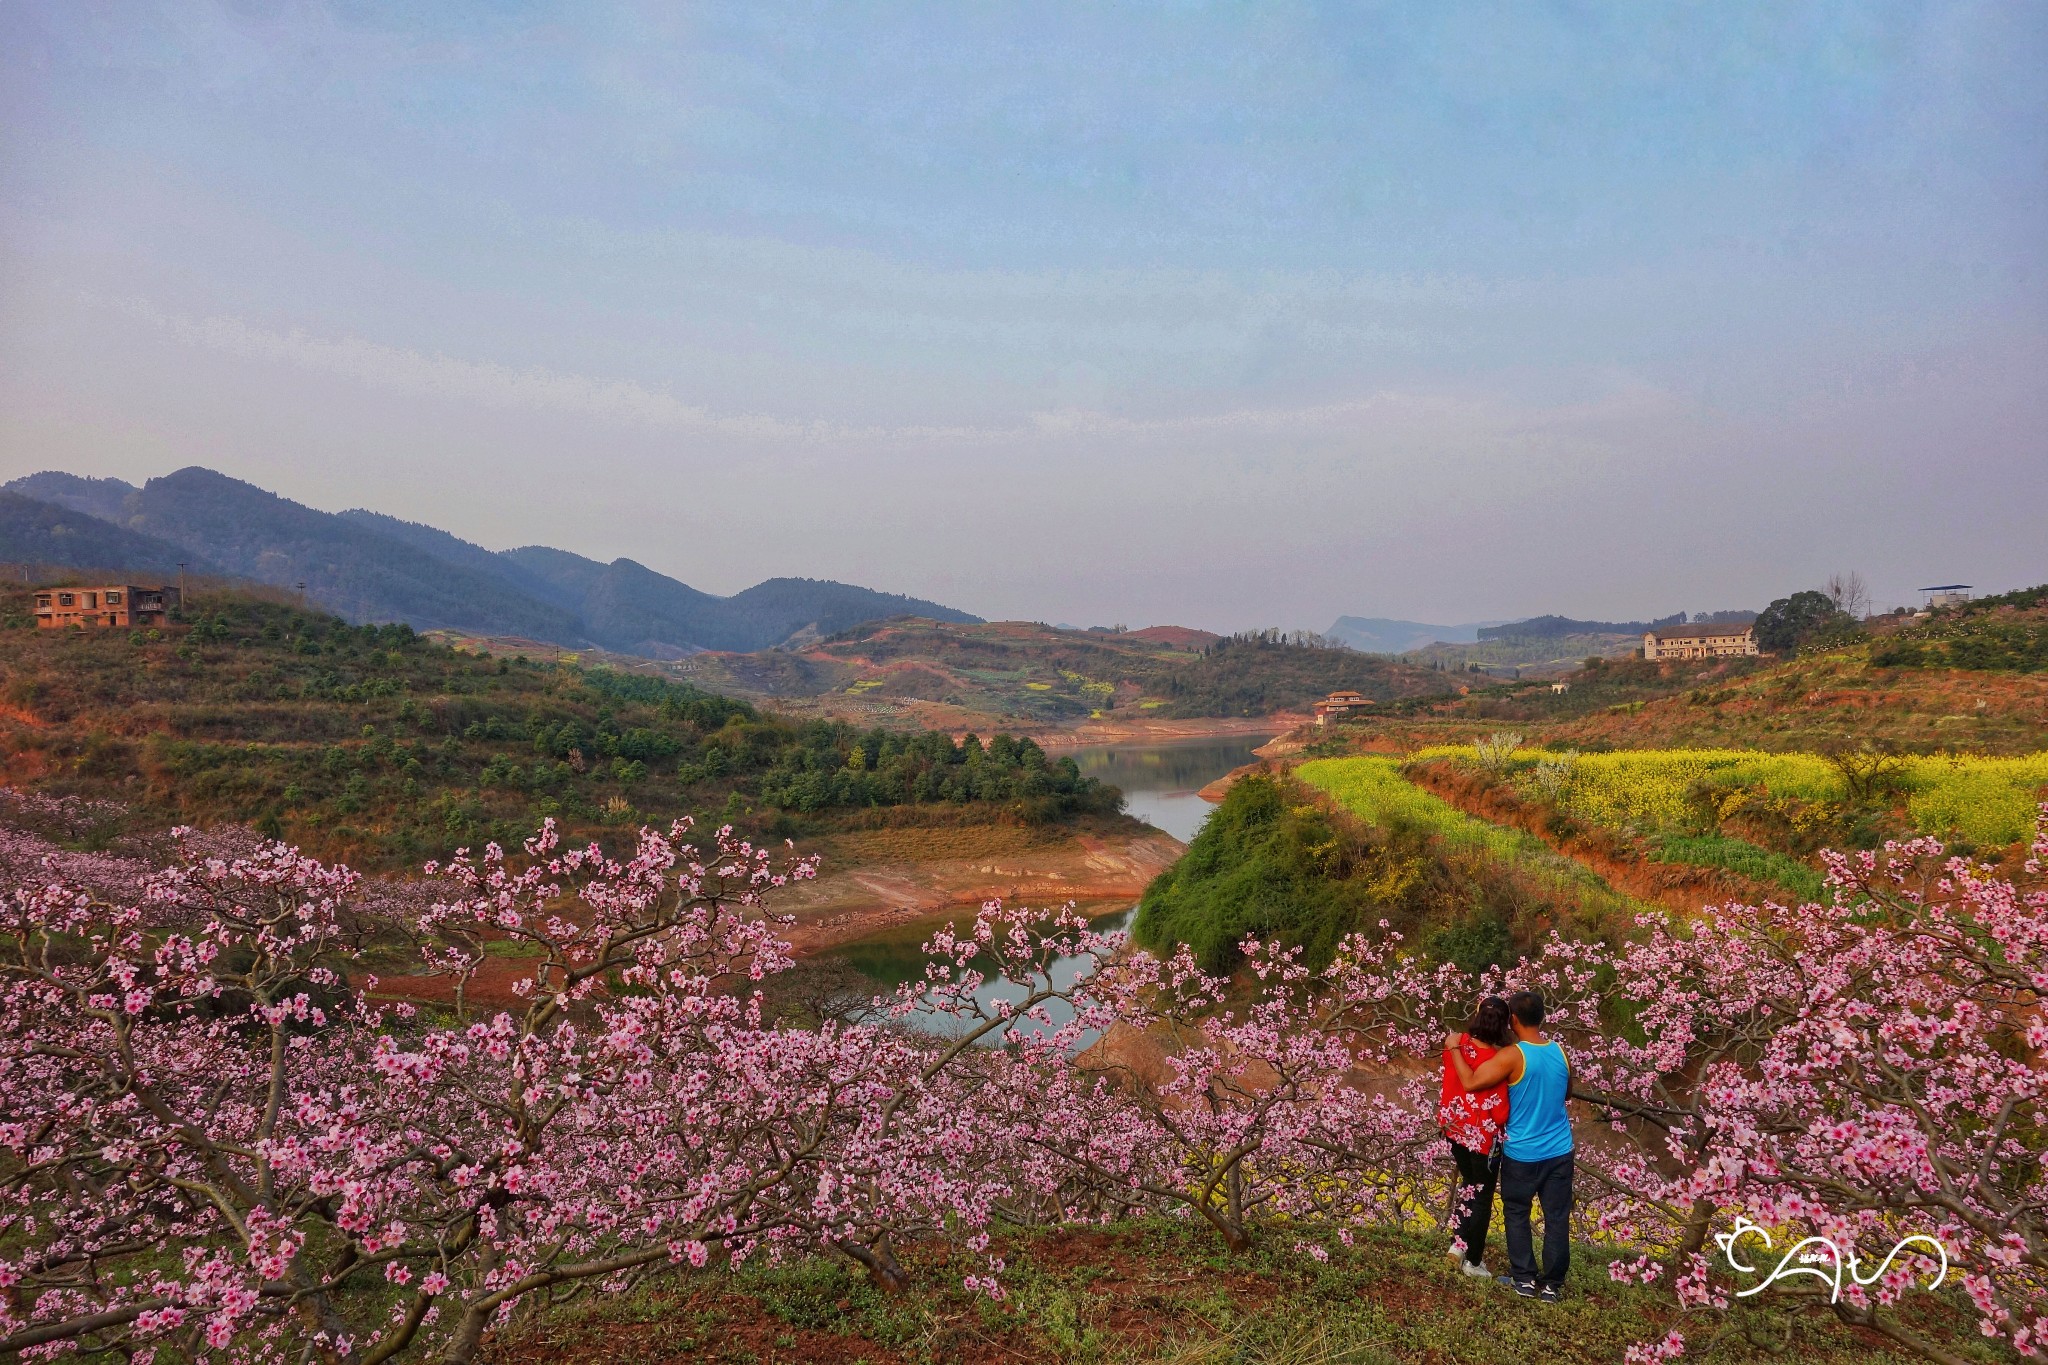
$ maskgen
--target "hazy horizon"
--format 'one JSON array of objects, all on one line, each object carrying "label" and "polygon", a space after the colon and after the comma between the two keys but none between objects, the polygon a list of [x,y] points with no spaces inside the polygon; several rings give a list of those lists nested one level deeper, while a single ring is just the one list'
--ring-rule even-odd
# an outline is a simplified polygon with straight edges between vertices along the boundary
[{"label": "hazy horizon", "polygon": [[1341,615],[1451,623],[1545,614],[1621,620],[1762,604],[1854,568],[1886,607],[1948,580],[1995,591],[2048,579],[2034,498],[2048,464],[2048,7],[2017,3],[1692,10],[1380,7],[1337,18],[1312,7],[795,10],[617,4],[467,10],[310,3],[264,18],[221,4],[0,9],[0,481],[46,468],[137,482],[197,463],[328,511],[365,506],[497,548],[536,543],[643,564],[719,594],[777,575],[840,579],[1005,619],[1321,629]]}]

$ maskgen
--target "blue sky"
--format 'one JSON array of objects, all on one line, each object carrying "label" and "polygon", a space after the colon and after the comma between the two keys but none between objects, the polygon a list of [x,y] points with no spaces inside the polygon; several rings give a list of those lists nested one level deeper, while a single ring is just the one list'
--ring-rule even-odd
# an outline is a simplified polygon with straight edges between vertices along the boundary
[{"label": "blue sky", "polygon": [[776,574],[825,575],[939,598],[994,617],[1324,627],[1337,613],[1464,621],[1549,611],[1627,616],[1760,603],[1854,567],[1894,602],[1925,581],[2007,586],[2048,578],[2037,496],[2048,466],[2048,8],[2038,4],[1225,6],[97,5],[0,4],[0,473],[57,467],[137,479],[202,462],[320,507],[371,506],[499,546],[537,542],[641,561],[718,592]]}]

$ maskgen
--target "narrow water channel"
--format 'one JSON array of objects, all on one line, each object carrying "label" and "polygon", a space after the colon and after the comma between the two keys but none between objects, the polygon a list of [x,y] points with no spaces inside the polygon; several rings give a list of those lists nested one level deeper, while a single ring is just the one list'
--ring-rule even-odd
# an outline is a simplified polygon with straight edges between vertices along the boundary
[{"label": "narrow water channel", "polygon": [[[1196,795],[1200,788],[1238,767],[1256,761],[1255,748],[1266,742],[1267,736],[1232,736],[1159,744],[1099,746],[1072,753],[1083,774],[1117,786],[1125,793],[1127,811],[1184,843],[1192,840],[1212,807]],[[887,990],[922,976],[925,962],[920,946],[943,920],[899,926],[883,934],[843,945],[830,952]],[[1097,931],[1126,927],[1136,907],[1128,904],[1096,904],[1079,906]],[[1055,965],[1054,977],[1062,986],[1072,983],[1082,966],[1082,959],[1064,959]],[[979,994],[985,1005],[1002,998],[1021,999],[1018,993],[989,987]],[[1071,1016],[1055,1014],[1055,1024]]]}]

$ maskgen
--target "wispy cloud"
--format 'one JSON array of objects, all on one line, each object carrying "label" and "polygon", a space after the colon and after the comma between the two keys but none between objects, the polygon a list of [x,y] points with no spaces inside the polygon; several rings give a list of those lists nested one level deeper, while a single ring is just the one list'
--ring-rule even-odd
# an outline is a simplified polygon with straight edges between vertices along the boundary
[{"label": "wispy cloud", "polygon": [[356,337],[321,338],[301,330],[274,332],[233,317],[192,318],[165,312],[146,300],[101,300],[109,307],[187,344],[247,359],[276,362],[397,392],[446,398],[496,407],[560,413],[630,426],[788,440],[845,439],[880,433],[831,423],[795,421],[755,414],[720,414],[634,382],[464,359],[388,345]]},{"label": "wispy cloud", "polygon": [[1212,435],[1238,437],[1341,436],[1396,431],[1460,440],[1482,432],[1525,440],[1566,430],[1585,431],[1677,417],[1686,406],[1665,390],[1625,384],[1607,396],[1586,402],[1534,407],[1483,394],[1385,391],[1350,400],[1283,407],[1245,406],[1203,413],[1133,416],[1086,409],[1044,410],[1006,425],[865,425],[759,413],[723,413],[632,381],[447,356],[350,336],[320,337],[299,329],[278,332],[228,315],[196,318],[166,312],[148,300],[88,299],[185,344],[245,359],[282,364],[386,390],[501,408],[558,414],[624,427],[714,435],[745,440],[867,446],[1039,444],[1103,438],[1136,442]]}]

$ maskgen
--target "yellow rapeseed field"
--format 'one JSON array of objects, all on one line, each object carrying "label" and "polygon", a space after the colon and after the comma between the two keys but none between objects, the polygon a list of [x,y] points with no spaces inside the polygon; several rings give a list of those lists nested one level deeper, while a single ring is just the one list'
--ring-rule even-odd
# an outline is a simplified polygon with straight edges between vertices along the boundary
[{"label": "yellow rapeseed field", "polygon": [[[1823,755],[1742,750],[1687,749],[1626,751],[1578,755],[1572,770],[1566,804],[1575,815],[1608,827],[1667,828],[1684,824],[1688,814],[1686,792],[1698,781],[1709,778],[1717,788],[1762,790],[1773,796],[1837,802],[1848,795],[1842,772]],[[2003,845],[2025,837],[2032,827],[2048,774],[2048,752],[2019,757],[1913,756],[1903,758],[1895,781],[1910,817],[1922,832],[1966,839],[1981,845]],[[1474,759],[1472,746],[1435,746],[1416,757]],[[1511,760],[1516,769],[1533,768],[1547,751],[1525,748]]]},{"label": "yellow rapeseed field", "polygon": [[1512,864],[1593,913],[1607,913],[1626,918],[1648,907],[1618,893],[1592,871],[1527,833],[1473,817],[1404,779],[1397,760],[1373,755],[1309,761],[1294,770],[1300,781],[1324,791],[1368,824],[1379,826],[1405,825],[1435,834],[1449,849]]}]

